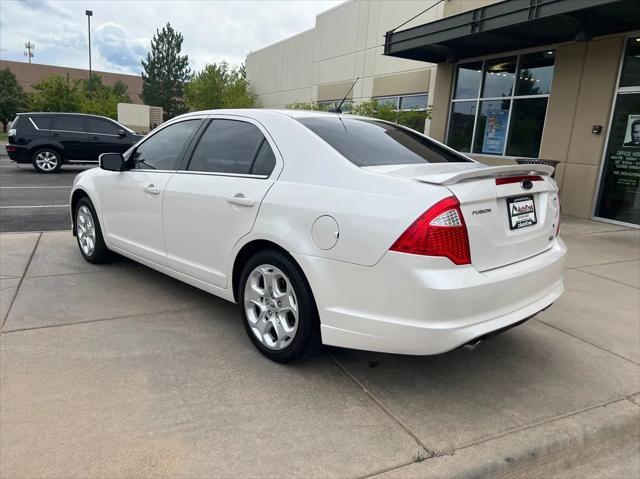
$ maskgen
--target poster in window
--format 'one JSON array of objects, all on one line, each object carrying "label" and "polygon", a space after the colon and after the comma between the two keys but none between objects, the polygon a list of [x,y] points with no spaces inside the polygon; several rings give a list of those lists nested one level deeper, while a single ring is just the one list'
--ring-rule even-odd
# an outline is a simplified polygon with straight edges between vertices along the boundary
[{"label": "poster in window", "polygon": [[624,148],[636,148],[640,149],[640,114],[632,114],[628,116],[626,132],[624,139]]},{"label": "poster in window", "polygon": [[504,149],[508,116],[508,110],[496,110],[488,112],[485,127],[482,148],[482,153],[498,154],[502,154]]}]

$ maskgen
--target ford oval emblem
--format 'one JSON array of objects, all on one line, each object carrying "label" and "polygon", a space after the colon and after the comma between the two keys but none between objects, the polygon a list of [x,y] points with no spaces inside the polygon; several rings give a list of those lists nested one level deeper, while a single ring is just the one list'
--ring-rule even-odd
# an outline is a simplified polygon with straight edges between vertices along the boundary
[{"label": "ford oval emblem", "polygon": [[521,187],[525,190],[530,190],[533,186],[533,184],[531,180],[526,179],[521,182]]}]

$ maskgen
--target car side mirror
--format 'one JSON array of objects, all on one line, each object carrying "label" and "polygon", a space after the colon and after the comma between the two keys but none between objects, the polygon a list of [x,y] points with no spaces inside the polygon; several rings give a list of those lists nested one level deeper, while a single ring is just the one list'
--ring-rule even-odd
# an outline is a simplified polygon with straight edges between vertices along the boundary
[{"label": "car side mirror", "polygon": [[104,153],[99,156],[99,164],[100,168],[105,170],[112,171],[123,171],[125,164],[125,159],[121,153]]},{"label": "car side mirror", "polygon": [[118,131],[118,137],[120,138],[124,138],[126,135],[126,131],[121,129],[121,130]]}]

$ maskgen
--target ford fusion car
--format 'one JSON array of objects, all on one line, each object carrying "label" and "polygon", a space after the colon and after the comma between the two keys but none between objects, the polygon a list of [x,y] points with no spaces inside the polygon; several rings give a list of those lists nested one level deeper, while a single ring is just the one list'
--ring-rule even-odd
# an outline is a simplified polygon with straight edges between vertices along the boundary
[{"label": "ford fusion car", "polygon": [[71,195],[73,230],[83,257],[91,263],[105,262],[113,251],[237,304],[249,338],[260,352],[274,361],[292,362],[321,344],[383,352],[419,355],[439,354],[464,345],[471,345],[523,322],[551,305],[563,292],[563,270],[566,248],[559,236],[560,205],[552,168],[541,165],[488,166],[477,162],[428,137],[398,125],[374,119],[330,113],[278,110],[217,110],[186,114],[167,122],[124,153],[101,154],[100,167],[77,175]]}]

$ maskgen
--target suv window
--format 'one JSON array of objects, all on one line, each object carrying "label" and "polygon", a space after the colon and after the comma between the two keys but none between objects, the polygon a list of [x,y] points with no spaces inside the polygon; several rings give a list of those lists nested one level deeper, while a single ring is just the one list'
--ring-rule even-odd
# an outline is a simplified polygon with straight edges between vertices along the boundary
[{"label": "suv window", "polygon": [[362,167],[381,165],[392,165],[424,163],[460,162],[471,162],[466,157],[451,151],[424,137],[412,131],[390,124],[379,121],[335,116],[331,117],[319,117],[302,118],[298,120],[355,165]]},{"label": "suv window", "polygon": [[108,120],[97,118],[90,117],[86,117],[87,131],[90,133],[104,134],[113,135],[118,135],[119,130],[122,130],[119,126],[112,122]]},{"label": "suv window", "polygon": [[201,119],[192,119],[183,121],[167,126],[151,136],[140,145],[136,149],[132,159],[134,169],[147,169],[168,170],[175,169],[177,161],[181,153],[191,138],[200,123]]},{"label": "suv window", "polygon": [[57,130],[63,131],[80,132],[84,132],[83,123],[82,125],[83,116],[74,116],[70,115],[68,116],[60,116],[54,117],[53,125],[52,129]]},{"label": "suv window", "polygon": [[51,123],[52,117],[50,116],[33,116],[29,118],[34,122],[38,129],[43,129],[47,130],[51,129]]},{"label": "suv window", "polygon": [[[254,125],[248,122],[233,120],[212,120],[195,149],[188,167],[189,171],[242,174],[261,174],[268,175],[275,164],[275,157],[269,169],[269,156],[273,157],[273,153],[260,130]],[[261,153],[260,164],[256,167],[257,160]],[[261,173],[254,173],[259,166]]]}]

